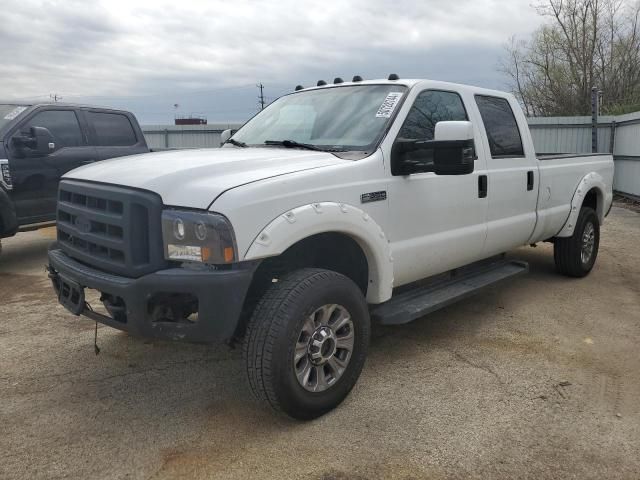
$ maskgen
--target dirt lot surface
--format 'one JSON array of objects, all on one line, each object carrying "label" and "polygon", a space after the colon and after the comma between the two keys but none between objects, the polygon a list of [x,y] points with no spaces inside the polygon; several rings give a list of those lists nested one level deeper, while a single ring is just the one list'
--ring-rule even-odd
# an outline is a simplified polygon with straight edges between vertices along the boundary
[{"label": "dirt lot surface", "polygon": [[375,328],[369,361],[355,390],[340,408],[315,422],[300,423],[276,416],[250,398],[239,351],[220,347],[152,341],[134,338],[106,327],[98,329],[99,356],[93,352],[94,323],[71,316],[57,305],[43,269],[52,231],[33,232],[7,240],[0,262],[0,479],[102,478],[153,479],[176,478],[213,479],[363,479],[514,478],[639,479],[640,471],[640,213],[615,207],[603,230],[600,255],[594,272],[581,281],[555,275],[550,245],[519,249],[510,255],[530,261],[531,273],[402,328]]}]

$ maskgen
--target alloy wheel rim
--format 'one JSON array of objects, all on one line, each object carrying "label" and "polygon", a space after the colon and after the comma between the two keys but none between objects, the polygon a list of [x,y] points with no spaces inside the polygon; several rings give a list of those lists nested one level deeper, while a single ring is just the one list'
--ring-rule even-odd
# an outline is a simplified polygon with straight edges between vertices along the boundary
[{"label": "alloy wheel rim", "polygon": [[592,223],[588,222],[585,226],[582,237],[581,259],[583,264],[589,263],[593,254],[595,243],[595,229]]},{"label": "alloy wheel rim", "polygon": [[353,351],[355,338],[354,325],[350,315],[346,308],[337,304],[328,304],[320,307],[306,318],[298,337],[294,353],[293,366],[295,375],[300,385],[306,390],[312,392],[322,392],[335,385],[345,372],[351,359]]}]

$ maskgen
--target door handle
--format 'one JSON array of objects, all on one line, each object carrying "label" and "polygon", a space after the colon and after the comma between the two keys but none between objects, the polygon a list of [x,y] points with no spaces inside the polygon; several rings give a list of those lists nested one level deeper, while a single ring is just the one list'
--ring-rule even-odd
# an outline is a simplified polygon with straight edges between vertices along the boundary
[{"label": "door handle", "polygon": [[478,197],[481,198],[485,198],[487,197],[488,189],[488,182],[487,175],[480,175],[478,178]]},{"label": "door handle", "polygon": [[527,191],[529,191],[533,190],[534,186],[534,172],[532,171],[528,171],[527,174]]}]

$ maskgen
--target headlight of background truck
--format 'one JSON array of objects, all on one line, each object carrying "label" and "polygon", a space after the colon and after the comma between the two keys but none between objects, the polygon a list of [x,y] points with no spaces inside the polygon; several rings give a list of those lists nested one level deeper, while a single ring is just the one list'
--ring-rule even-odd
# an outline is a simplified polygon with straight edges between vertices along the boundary
[{"label": "headlight of background truck", "polygon": [[164,210],[162,216],[162,226],[165,257],[169,261],[194,262],[209,264],[228,264],[237,260],[237,254],[234,234],[231,225],[225,217],[218,214],[177,210]]}]

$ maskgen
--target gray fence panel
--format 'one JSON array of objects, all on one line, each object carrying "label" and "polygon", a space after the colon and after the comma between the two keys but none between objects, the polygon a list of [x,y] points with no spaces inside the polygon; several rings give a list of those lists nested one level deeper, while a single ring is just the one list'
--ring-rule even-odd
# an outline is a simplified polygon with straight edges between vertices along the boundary
[{"label": "gray fence panel", "polygon": [[615,164],[614,187],[616,191],[637,196],[640,196],[640,157],[616,157]]},{"label": "gray fence panel", "polygon": [[614,188],[618,191],[636,196],[640,196],[640,112],[624,115],[616,117],[616,127],[614,153],[615,157],[615,171]]},{"label": "gray fence panel", "polygon": [[[535,149],[538,154],[561,153],[591,153],[591,119],[587,117],[556,117],[554,118],[529,118],[529,125]],[[598,139],[598,150],[602,153],[607,153],[611,151],[611,117],[605,117],[599,122]]]},{"label": "gray fence panel", "polygon": [[226,129],[237,129],[242,125],[238,123],[225,123],[227,124],[193,125],[180,126],[170,125],[150,125],[142,127],[145,138],[150,148],[155,149],[162,149],[166,148],[177,149],[212,148],[216,148],[220,146],[220,135]]}]

